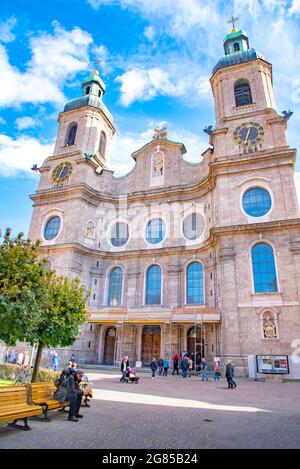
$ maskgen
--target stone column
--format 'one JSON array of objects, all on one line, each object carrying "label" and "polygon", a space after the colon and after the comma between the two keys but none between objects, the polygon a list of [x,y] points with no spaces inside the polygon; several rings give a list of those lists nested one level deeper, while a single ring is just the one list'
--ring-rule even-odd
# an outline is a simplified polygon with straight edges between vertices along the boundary
[{"label": "stone column", "polygon": [[190,328],[194,326],[189,324],[187,325],[183,325],[182,328],[182,342],[183,350],[180,351],[180,352],[184,350],[185,351],[187,351],[187,333]]},{"label": "stone column", "polygon": [[176,308],[181,307],[182,297],[182,292],[181,277],[182,267],[180,263],[176,262],[170,262],[167,272],[168,276],[168,298],[169,304],[171,308]]},{"label": "stone column", "polygon": [[137,361],[141,361],[142,345],[142,341],[143,325],[136,325],[136,357]]},{"label": "stone column", "polygon": [[137,308],[140,306],[139,303],[139,285],[140,271],[138,267],[129,267],[127,270],[127,305],[128,309],[131,308]]},{"label": "stone column", "polygon": [[98,351],[97,355],[98,363],[102,364],[103,363],[104,345],[105,337],[105,333],[107,329],[104,325],[99,325],[99,334],[98,347]]},{"label": "stone column", "polygon": [[244,364],[236,359],[241,356],[240,332],[239,323],[239,317],[237,303],[235,256],[235,250],[233,246],[229,246],[220,248],[218,254],[219,264],[220,286],[221,328],[221,355],[225,358],[234,358],[238,367]]}]

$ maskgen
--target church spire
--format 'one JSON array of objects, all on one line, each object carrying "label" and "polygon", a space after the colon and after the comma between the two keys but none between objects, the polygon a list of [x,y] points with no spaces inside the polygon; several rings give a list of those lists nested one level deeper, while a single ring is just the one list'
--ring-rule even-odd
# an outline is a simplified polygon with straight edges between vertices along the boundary
[{"label": "church spire", "polygon": [[[248,36],[247,32],[243,31],[242,29],[237,31],[234,26],[230,33],[225,36],[224,41],[224,47],[225,55],[235,54],[249,50],[249,43]],[[233,18],[228,23],[234,23],[238,18],[231,17]]]},{"label": "church spire", "polygon": [[235,28],[235,22],[239,19],[238,17],[236,18],[235,19],[233,15],[230,20],[226,23],[232,23],[233,27],[232,28],[231,33],[234,33],[238,31]]}]

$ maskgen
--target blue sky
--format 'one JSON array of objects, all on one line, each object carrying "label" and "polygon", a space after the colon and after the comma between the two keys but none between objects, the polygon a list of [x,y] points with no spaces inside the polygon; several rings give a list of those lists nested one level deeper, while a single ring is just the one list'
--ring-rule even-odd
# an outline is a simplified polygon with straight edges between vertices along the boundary
[{"label": "blue sky", "polygon": [[[231,29],[227,22],[233,13],[239,17],[238,25],[248,32],[251,46],[263,52],[273,65],[274,85],[278,113],[290,109],[295,112],[288,124],[288,141],[291,146],[299,148],[300,100],[300,65],[299,56],[300,34],[300,0],[235,0],[231,1],[209,0],[54,0],[50,2],[33,0],[1,0],[0,15],[0,228],[11,227],[15,233],[28,230],[31,214],[31,201],[28,196],[37,189],[38,176],[29,169],[33,163],[41,164],[46,157],[52,154],[57,128],[57,117],[65,102],[81,94],[81,82],[94,68],[95,60],[101,60],[99,71],[107,87],[104,101],[114,116],[117,132],[110,158],[110,168],[116,170],[116,175],[124,174],[133,167],[131,153],[151,139],[153,130],[157,123],[166,123],[170,138],[185,143],[188,151],[186,159],[199,162],[201,154],[208,145],[207,137],[202,130],[206,125],[214,124],[214,106],[209,84],[212,67],[223,54],[223,37]],[[296,186],[300,189],[300,158],[296,168]]]}]

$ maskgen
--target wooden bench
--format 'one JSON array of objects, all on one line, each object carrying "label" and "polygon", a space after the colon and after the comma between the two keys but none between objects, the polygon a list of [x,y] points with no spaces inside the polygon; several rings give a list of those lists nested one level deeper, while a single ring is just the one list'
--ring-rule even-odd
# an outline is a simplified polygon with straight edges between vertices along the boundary
[{"label": "wooden bench", "polygon": [[[9,422],[13,419],[13,422],[8,424],[9,427],[16,428],[24,430],[31,430],[27,423],[28,417],[36,416],[42,414],[42,408],[38,405],[29,405],[28,402],[27,388],[26,385],[18,385],[14,386],[6,386],[0,387],[0,422]],[[24,425],[17,424],[18,420],[23,420]]]},{"label": "wooden bench", "polygon": [[63,409],[70,404],[67,401],[62,404],[53,397],[54,392],[56,391],[56,387],[54,383],[50,382],[40,382],[38,383],[32,383],[29,385],[30,391],[30,398],[33,404],[36,404],[42,407],[43,411],[44,418],[46,421],[50,421],[48,417],[48,410]]}]

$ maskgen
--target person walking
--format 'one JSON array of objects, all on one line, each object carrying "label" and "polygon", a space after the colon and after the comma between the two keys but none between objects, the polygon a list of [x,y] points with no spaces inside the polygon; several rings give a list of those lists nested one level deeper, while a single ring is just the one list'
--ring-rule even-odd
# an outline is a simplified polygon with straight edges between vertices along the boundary
[{"label": "person walking", "polygon": [[201,381],[208,381],[208,377],[207,368],[208,366],[206,361],[205,358],[202,358],[201,363],[201,370],[200,374],[202,377]]},{"label": "person walking", "polygon": [[161,357],[158,361],[158,368],[159,376],[161,376],[163,372],[164,365],[164,361]]},{"label": "person walking", "polygon": [[226,366],[225,376],[226,376],[229,390],[230,389],[233,389],[237,386],[233,378],[234,376],[234,370],[232,364],[233,363],[229,360],[228,359]]},{"label": "person walking", "polygon": [[129,361],[128,356],[125,356],[122,361],[121,364],[121,370],[122,376],[120,380],[122,383],[126,383],[126,377],[127,369],[130,365],[129,366]]},{"label": "person walking", "polygon": [[188,360],[188,375],[189,379],[191,377],[191,373],[193,368],[193,361],[191,357],[189,357]]},{"label": "person walking", "polygon": [[177,352],[172,358],[173,366],[173,370],[172,374],[174,377],[175,372],[176,372],[178,376],[179,374],[179,364],[180,356]]},{"label": "person walking", "polygon": [[182,373],[182,377],[185,378],[187,377],[187,373],[188,367],[189,366],[188,359],[187,355],[186,355],[182,358],[181,363]]},{"label": "person walking", "polygon": [[17,359],[16,352],[14,350],[10,350],[8,353],[8,363],[11,364],[15,364],[16,362],[16,357]]},{"label": "person walking", "polygon": [[152,358],[150,365],[150,367],[152,374],[152,379],[155,379],[156,377],[157,363],[155,358]]},{"label": "person walking", "polygon": [[215,361],[214,364],[214,381],[218,381],[218,382],[220,381],[221,371],[220,363],[219,361]]},{"label": "person walking", "polygon": [[163,376],[168,376],[169,363],[167,359],[164,359],[163,362]]},{"label": "person walking", "polygon": [[76,363],[76,361],[74,353],[72,353],[71,357],[69,361],[69,362],[74,363]]},{"label": "person walking", "polygon": [[57,371],[57,370],[59,363],[59,357],[57,352],[54,352],[52,356],[51,363],[51,367],[53,371]]}]

